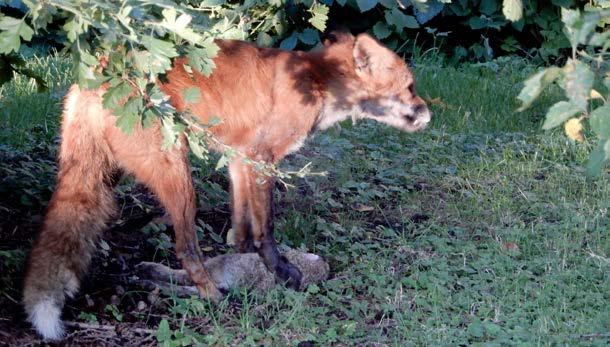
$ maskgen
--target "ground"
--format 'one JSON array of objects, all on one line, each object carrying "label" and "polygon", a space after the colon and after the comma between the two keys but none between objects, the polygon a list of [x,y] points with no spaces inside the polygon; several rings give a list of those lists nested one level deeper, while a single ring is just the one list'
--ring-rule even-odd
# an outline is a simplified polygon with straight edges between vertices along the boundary
[{"label": "ground", "polygon": [[[358,345],[515,345],[601,345],[610,342],[610,227],[608,174],[596,180],[587,179],[582,168],[592,144],[574,144],[559,132],[543,132],[539,126],[545,109],[562,95],[556,90],[549,90],[535,107],[523,113],[515,113],[519,82],[536,69],[517,58],[451,69],[425,56],[414,65],[420,94],[427,99],[435,115],[431,128],[419,134],[407,134],[370,122],[353,125],[347,122],[313,138],[306,147],[285,162],[283,169],[297,169],[311,161],[314,171],[325,171],[329,174],[288,181],[295,187],[277,186],[276,234],[281,244],[320,254],[331,264],[331,279],[300,293],[282,287],[263,293],[234,290],[217,306],[195,298],[180,298],[147,291],[131,282],[133,265],[142,260],[159,261],[176,267],[171,228],[163,223],[163,211],[146,189],[125,177],[116,191],[121,214],[106,233],[80,294],[66,306],[64,317],[69,323],[68,343],[116,345],[176,345],[194,343],[221,345]],[[20,78],[0,90],[0,158],[0,344],[19,345],[40,342],[26,323],[19,303],[25,259],[40,225],[54,182],[59,102],[69,81],[65,60],[50,57],[31,62],[49,80],[52,91],[36,94],[31,83]],[[233,251],[223,243],[230,224],[226,176],[211,165],[193,161],[195,181],[199,195],[198,223],[202,248],[207,256]]]}]

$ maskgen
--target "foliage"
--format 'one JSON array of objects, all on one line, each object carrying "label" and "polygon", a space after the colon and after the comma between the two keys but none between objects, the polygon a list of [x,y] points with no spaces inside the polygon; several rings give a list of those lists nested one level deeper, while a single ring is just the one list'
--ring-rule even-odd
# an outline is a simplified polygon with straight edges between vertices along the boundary
[{"label": "foliage", "polygon": [[519,110],[524,110],[534,102],[544,88],[555,82],[563,89],[568,100],[558,102],[549,108],[542,129],[551,129],[563,124],[567,135],[575,141],[584,142],[583,123],[587,119],[590,127],[598,139],[596,148],[591,153],[587,166],[587,174],[592,175],[597,175],[602,172],[605,162],[610,159],[610,65],[607,61],[610,45],[610,30],[600,31],[596,28],[605,29],[610,19],[610,4],[600,1],[597,7],[591,6],[585,11],[562,9],[562,21],[565,27],[565,33],[572,47],[572,55],[563,67],[550,67],[542,70],[527,79],[523,88],[518,97],[523,103]]},{"label": "foliage", "polygon": [[[23,1],[29,10],[22,19],[0,14],[0,53],[11,54],[20,50],[21,41],[31,41],[35,32],[41,34],[52,29],[53,25],[61,24],[59,31],[65,38],[66,50],[71,52],[75,79],[82,88],[97,88],[104,85],[103,105],[117,116],[116,125],[127,133],[131,133],[135,127],[141,125],[145,127],[160,123],[164,139],[163,148],[169,148],[178,144],[178,135],[185,132],[194,153],[204,159],[208,157],[206,146],[207,141],[213,141],[206,130],[207,125],[196,124],[188,114],[176,112],[158,85],[159,76],[171,69],[173,59],[179,56],[187,57],[187,69],[209,75],[214,67],[213,59],[218,50],[213,38],[237,38],[241,39],[260,34],[261,40],[271,45],[273,38],[268,32],[274,32],[276,37],[283,34],[284,27],[283,10],[278,10],[279,2],[266,3],[256,1],[232,4],[221,1],[198,1],[184,2],[139,0],[127,1],[75,1],[68,2],[58,1]],[[310,24],[320,30],[324,29],[328,11],[325,5],[309,1]],[[318,33],[309,28],[298,35],[299,39],[311,46],[319,41]],[[3,60],[0,71],[7,75],[11,75],[17,64]],[[219,162],[218,167],[225,165],[229,157],[240,154],[227,150]],[[195,88],[186,92],[190,98],[197,98],[199,91]],[[272,166],[263,171],[276,172]],[[18,72],[29,72],[23,69]]]}]

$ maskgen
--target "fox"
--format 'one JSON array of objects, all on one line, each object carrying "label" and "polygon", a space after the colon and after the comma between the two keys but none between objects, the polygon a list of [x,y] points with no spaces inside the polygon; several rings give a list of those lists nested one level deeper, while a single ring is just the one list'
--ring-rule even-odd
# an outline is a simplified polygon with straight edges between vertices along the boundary
[{"label": "fox", "polygon": [[[289,154],[298,150],[309,136],[345,119],[371,119],[408,132],[425,129],[431,120],[431,114],[424,100],[416,94],[414,76],[404,60],[367,33],[354,34],[343,32],[331,34],[318,49],[307,51],[289,51],[273,48],[263,48],[243,41],[217,40],[219,51],[214,60],[215,68],[209,76],[190,70],[184,58],[177,58],[159,85],[177,111],[188,111],[202,124],[208,124],[212,117],[219,117],[222,121],[208,129],[217,140],[241,153],[251,161],[276,164]],[[129,174],[149,188],[169,215],[174,229],[176,255],[201,297],[216,301],[222,298],[222,292],[217,288],[203,264],[195,227],[196,201],[188,157],[189,146],[185,136],[180,137],[178,146],[162,150],[163,138],[159,122],[151,127],[137,126],[129,136],[116,126],[116,116],[102,106],[104,88],[82,89],[73,84],[65,97],[61,123],[57,181],[39,234],[31,250],[24,280],[23,303],[29,321],[45,341],[60,341],[66,332],[60,316],[67,297],[74,297],[94,255],[99,238],[115,213],[113,193],[117,173]],[[228,165],[231,202],[231,220],[237,252],[257,252],[270,271],[290,287],[299,288],[302,278],[301,271],[279,253],[274,236],[273,178],[265,176],[242,158],[233,158]],[[183,91],[193,87],[200,88],[199,100],[185,99]]]}]

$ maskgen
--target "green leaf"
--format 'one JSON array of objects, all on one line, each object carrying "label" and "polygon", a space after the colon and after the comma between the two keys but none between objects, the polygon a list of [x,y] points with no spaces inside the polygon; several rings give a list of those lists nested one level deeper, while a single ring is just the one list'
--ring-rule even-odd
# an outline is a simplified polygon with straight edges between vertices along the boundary
[{"label": "green leaf", "polygon": [[370,10],[375,7],[378,3],[378,1],[376,0],[356,0],[356,2],[361,12],[365,12]]},{"label": "green leaf", "polygon": [[78,38],[81,33],[83,33],[83,29],[81,23],[76,20],[76,18],[72,18],[66,22],[63,27],[63,30],[67,33],[67,37],[70,42],[75,42]]},{"label": "green leaf", "polygon": [[162,320],[159,324],[157,331],[156,337],[159,343],[160,342],[171,341],[172,336],[172,332],[169,326],[167,319],[162,319]]},{"label": "green leaf", "polygon": [[260,32],[262,33],[259,33],[256,40],[256,44],[261,47],[270,47],[272,46],[274,42],[273,37],[272,37],[268,34],[264,32]]},{"label": "green leaf", "polygon": [[382,21],[378,21],[373,27],[373,32],[376,37],[381,40],[387,38],[391,33],[386,23]]},{"label": "green leaf", "polygon": [[467,332],[472,336],[478,338],[484,336],[485,332],[484,327],[481,323],[481,322],[477,320],[468,325]]},{"label": "green leaf", "polygon": [[286,50],[291,50],[295,48],[297,43],[297,37],[296,33],[293,33],[293,34],[281,41],[279,48]]},{"label": "green leaf", "polygon": [[183,92],[183,97],[184,101],[188,104],[195,104],[199,102],[201,98],[200,88],[196,87],[188,87],[190,88],[186,88]]},{"label": "green leaf", "polygon": [[131,134],[138,123],[141,122],[141,113],[143,109],[143,102],[142,97],[138,96],[134,96],[129,99],[123,106],[118,107],[114,109],[114,114],[118,117],[116,121],[116,126],[122,130],[125,134]]},{"label": "green leaf", "polygon": [[601,138],[606,139],[610,139],[610,103],[607,103],[602,106],[597,108],[591,112],[590,117],[590,125],[593,131]]},{"label": "green leaf", "polygon": [[484,14],[490,16],[494,14],[497,10],[497,4],[496,0],[481,0],[479,7],[479,11]]},{"label": "green leaf", "polygon": [[218,125],[222,123],[222,119],[218,117],[214,116],[213,116],[208,119],[207,127],[208,126],[213,126]]},{"label": "green leaf", "polygon": [[225,153],[222,154],[217,163],[215,167],[215,170],[219,170],[220,169],[228,164],[231,158],[229,157],[231,157],[230,153],[225,152]]},{"label": "green leaf", "polygon": [[187,54],[188,61],[190,66],[206,76],[210,75],[215,67],[214,60],[210,59],[205,49],[191,48],[187,50]]},{"label": "green leaf", "polygon": [[610,139],[601,139],[597,147],[592,151],[589,157],[588,161],[586,165],[586,172],[587,176],[592,177],[597,177],[603,171],[605,161],[610,159]]},{"label": "green leaf", "polygon": [[326,28],[326,23],[328,19],[329,8],[325,5],[316,2],[309,11],[313,15],[309,20],[312,26],[321,31],[324,31]]},{"label": "green leaf", "polygon": [[16,34],[25,40],[30,41],[34,33],[31,27],[28,26],[23,19],[16,18],[7,16],[0,16],[0,30],[10,32]]},{"label": "green leaf", "polygon": [[0,53],[7,54],[13,51],[19,51],[20,45],[20,37],[27,41],[30,41],[34,32],[22,19],[5,16],[0,16],[0,29],[3,33],[0,33]]},{"label": "green leaf", "polygon": [[10,32],[2,32],[0,35],[0,54],[7,54],[13,51],[19,51],[20,45],[20,40],[18,35]]},{"label": "green leaf", "polygon": [[567,101],[560,101],[553,105],[546,114],[546,118],[542,128],[546,130],[551,129],[560,125],[573,116],[581,111],[578,107]]},{"label": "green leaf", "polygon": [[143,45],[147,48],[148,51],[154,54],[163,56],[164,57],[170,58],[178,56],[178,54],[173,44],[169,42],[157,39],[150,36],[146,36],[141,39]]},{"label": "green leaf", "polygon": [[165,8],[162,12],[164,18],[160,25],[164,27],[182,38],[194,44],[199,44],[203,41],[203,37],[188,26],[192,20],[192,17],[189,15],[184,13],[177,17],[177,11],[172,8]]},{"label": "green leaf", "polygon": [[395,31],[399,33],[402,32],[405,27],[410,28],[419,28],[419,25],[415,17],[407,15],[401,12],[398,8],[393,8],[395,9],[385,11],[385,16],[386,22],[390,25],[395,27]]},{"label": "green leaf", "polygon": [[569,59],[567,63],[564,67],[565,77],[565,90],[566,94],[572,103],[584,111],[586,110],[588,103],[588,97],[594,81],[594,73],[589,68],[589,67],[580,61]]},{"label": "green leaf", "polygon": [[179,135],[176,129],[173,116],[162,116],[162,123],[161,132],[163,136],[162,149],[167,150],[171,148],[175,145]]},{"label": "green leaf", "polygon": [[298,34],[298,36],[299,40],[308,45],[314,45],[319,41],[319,37],[317,32],[315,30],[311,29],[305,29],[304,31]]},{"label": "green leaf", "polygon": [[518,21],[522,18],[523,14],[523,7],[522,0],[503,0],[503,14],[509,21],[514,22]]},{"label": "green leaf", "polygon": [[207,159],[207,151],[203,145],[202,147],[202,139],[198,136],[193,131],[189,131],[187,135],[187,139],[189,144],[189,146],[195,156],[199,158],[204,160]]},{"label": "green leaf", "polygon": [[319,293],[320,289],[316,284],[309,284],[307,288],[307,292],[312,294],[316,294]]},{"label": "green leaf", "polygon": [[561,73],[561,69],[557,67],[552,67],[543,70],[535,74],[529,78],[524,82],[524,86],[517,97],[522,103],[522,104],[517,111],[522,111],[528,108],[539,95],[544,88],[555,80]]},{"label": "green leaf", "polygon": [[103,100],[102,102],[105,109],[112,110],[120,106],[120,103],[126,100],[126,99],[133,91],[132,87],[128,83],[124,82],[120,82],[114,86],[107,89],[102,98]]}]

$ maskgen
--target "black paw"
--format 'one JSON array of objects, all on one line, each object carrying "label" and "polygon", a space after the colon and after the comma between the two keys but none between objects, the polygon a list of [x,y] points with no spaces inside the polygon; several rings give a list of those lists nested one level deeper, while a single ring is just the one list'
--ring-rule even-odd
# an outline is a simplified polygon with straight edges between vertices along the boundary
[{"label": "black paw", "polygon": [[284,281],[286,286],[295,290],[299,290],[301,286],[302,279],[302,275],[299,269],[288,261],[285,257],[280,257],[281,260],[278,264],[275,270],[276,275],[283,281]]}]

